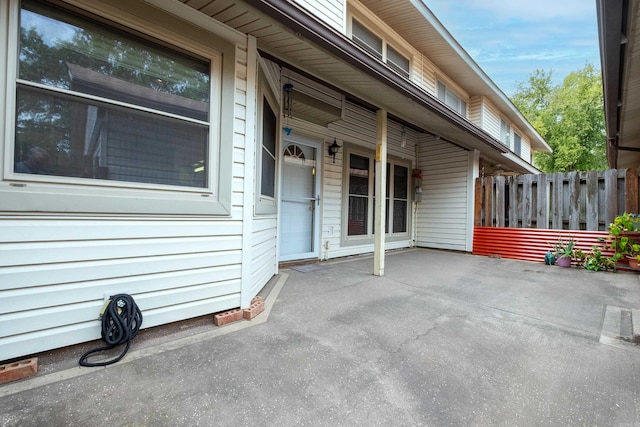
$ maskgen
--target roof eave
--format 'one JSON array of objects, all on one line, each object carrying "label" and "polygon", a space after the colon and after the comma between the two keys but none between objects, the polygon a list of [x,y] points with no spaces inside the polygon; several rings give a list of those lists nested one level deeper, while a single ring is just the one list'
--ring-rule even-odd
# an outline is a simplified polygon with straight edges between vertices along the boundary
[{"label": "roof eave", "polygon": [[251,4],[253,7],[275,20],[285,24],[293,31],[299,33],[307,39],[363,72],[401,93],[405,96],[450,122],[476,138],[481,140],[488,146],[503,153],[510,152],[507,148],[487,133],[445,106],[432,96],[421,90],[407,80],[401,78],[389,68],[373,60],[363,51],[354,47],[350,40],[343,35],[328,28],[292,3],[275,0],[261,0]]}]

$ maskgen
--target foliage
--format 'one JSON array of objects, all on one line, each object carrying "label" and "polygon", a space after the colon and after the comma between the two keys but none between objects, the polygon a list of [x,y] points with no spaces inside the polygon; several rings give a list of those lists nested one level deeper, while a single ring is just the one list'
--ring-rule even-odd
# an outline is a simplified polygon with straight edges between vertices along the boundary
[{"label": "foliage", "polygon": [[609,224],[609,233],[616,237],[620,235],[622,232],[633,231],[640,231],[640,219],[637,214],[629,213],[626,212],[621,215],[617,216],[612,223]]},{"label": "foliage", "polygon": [[586,254],[584,262],[584,266],[587,270],[596,271],[614,271],[616,268],[616,263],[620,258],[620,254],[615,254],[611,257],[603,256],[601,249],[597,246],[593,246],[590,252]]},{"label": "foliage", "polygon": [[566,240],[559,236],[558,240],[554,246],[554,251],[557,257],[568,257],[572,258],[574,254],[575,241],[572,237]]},{"label": "foliage", "polygon": [[511,99],[533,126],[553,149],[553,153],[535,153],[534,164],[545,172],[559,172],[597,170],[606,170],[605,137],[604,116],[602,86],[600,72],[588,63],[583,68],[567,75],[561,85],[552,85],[552,71],[536,70],[527,81],[518,83],[517,92]]},{"label": "foliage", "polygon": [[637,214],[629,213],[626,212],[621,215],[617,216],[609,226],[607,242],[610,249],[614,250],[614,253],[623,256],[636,256],[640,261],[640,245],[635,237],[630,236],[625,233],[640,231],[640,219]]}]

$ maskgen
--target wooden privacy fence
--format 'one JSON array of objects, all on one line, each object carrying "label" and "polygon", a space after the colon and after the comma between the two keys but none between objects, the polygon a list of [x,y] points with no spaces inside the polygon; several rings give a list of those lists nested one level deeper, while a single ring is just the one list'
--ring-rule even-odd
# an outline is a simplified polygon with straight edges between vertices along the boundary
[{"label": "wooden privacy fence", "polygon": [[638,169],[617,170],[613,169],[604,171],[575,172],[532,175],[479,177],[475,182],[475,226],[567,230],[606,231],[610,222],[618,215],[624,212],[638,212]]}]

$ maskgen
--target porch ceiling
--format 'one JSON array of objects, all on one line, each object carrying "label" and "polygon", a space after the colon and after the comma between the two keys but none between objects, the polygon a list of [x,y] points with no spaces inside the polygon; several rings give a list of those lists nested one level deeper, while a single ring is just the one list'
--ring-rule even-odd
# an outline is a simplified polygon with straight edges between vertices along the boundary
[{"label": "porch ceiling", "polygon": [[311,77],[327,83],[351,98],[376,108],[381,108],[420,129],[433,134],[469,150],[477,149],[485,161],[519,173],[531,173],[535,169],[520,162],[514,161],[504,156],[509,150],[483,130],[472,124],[411,83],[397,76],[383,64],[377,62],[361,51],[349,49],[352,44],[346,37],[313,20],[309,21],[307,15],[288,2],[280,2],[277,9],[271,5],[271,0],[253,1],[251,6],[238,0],[181,0],[187,5],[239,31],[256,37],[260,49],[275,59],[294,67]]},{"label": "porch ceiling", "polygon": [[598,10],[598,20],[605,103],[605,112],[607,136],[607,159],[610,167],[622,169],[640,166],[640,27],[640,1],[632,0],[625,2],[610,2],[599,0],[597,4]]}]

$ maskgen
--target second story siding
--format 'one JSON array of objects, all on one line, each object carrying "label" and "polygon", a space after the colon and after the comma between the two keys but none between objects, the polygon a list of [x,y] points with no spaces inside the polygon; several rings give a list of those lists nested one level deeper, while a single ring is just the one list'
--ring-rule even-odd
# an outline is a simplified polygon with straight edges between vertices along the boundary
[{"label": "second story siding", "polygon": [[315,0],[294,0],[294,2],[336,30],[343,33],[345,32],[346,0],[325,0],[321,1]]}]

